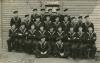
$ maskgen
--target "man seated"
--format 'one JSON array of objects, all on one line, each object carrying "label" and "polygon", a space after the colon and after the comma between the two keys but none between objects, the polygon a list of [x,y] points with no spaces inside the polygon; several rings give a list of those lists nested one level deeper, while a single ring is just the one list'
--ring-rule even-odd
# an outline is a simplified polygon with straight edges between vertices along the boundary
[{"label": "man seated", "polygon": [[75,55],[77,54],[73,53],[77,51],[75,50],[76,48],[76,32],[75,32],[73,27],[70,27],[70,31],[68,33],[68,44],[69,48],[68,46],[69,50],[67,51],[71,51],[70,52],[69,56],[75,59],[77,57]]},{"label": "man seated", "polygon": [[37,58],[44,58],[49,57],[50,50],[50,46],[46,40],[45,37],[41,37],[41,39],[38,43],[36,47],[36,52],[35,53]]},{"label": "man seated", "polygon": [[16,37],[17,29],[14,23],[11,27],[11,29],[9,29],[9,39],[7,40],[8,50],[10,52],[15,49],[15,47],[16,43],[15,45]]},{"label": "man seated", "polygon": [[64,44],[61,39],[57,39],[57,43],[56,41],[55,46],[54,50],[55,48],[54,53],[55,55],[53,56],[64,58],[65,57],[65,53]]},{"label": "man seated", "polygon": [[92,27],[90,27],[89,26],[88,31],[86,35],[87,45],[86,43],[87,47],[87,58],[93,58],[91,59],[95,58],[96,48],[95,42],[96,40],[96,33],[94,32]]},{"label": "man seated", "polygon": [[21,23],[21,25],[17,32],[17,38],[16,45],[17,43],[16,48],[19,52],[20,51],[23,50],[26,39],[28,32],[27,34],[27,30],[25,26],[25,23]]},{"label": "man seated", "polygon": [[25,46],[25,51],[28,53],[33,53],[35,49],[37,40],[36,34],[37,36],[37,30],[35,29],[35,25],[33,23],[31,26],[31,29],[28,30],[27,41],[26,39]]}]

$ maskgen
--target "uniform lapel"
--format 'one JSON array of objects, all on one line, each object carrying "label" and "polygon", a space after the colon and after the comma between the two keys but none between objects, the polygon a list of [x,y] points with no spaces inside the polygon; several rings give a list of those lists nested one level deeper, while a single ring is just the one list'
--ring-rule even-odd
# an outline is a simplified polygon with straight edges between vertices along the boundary
[{"label": "uniform lapel", "polygon": [[57,32],[60,37],[62,35],[64,31],[60,31],[62,32]]}]

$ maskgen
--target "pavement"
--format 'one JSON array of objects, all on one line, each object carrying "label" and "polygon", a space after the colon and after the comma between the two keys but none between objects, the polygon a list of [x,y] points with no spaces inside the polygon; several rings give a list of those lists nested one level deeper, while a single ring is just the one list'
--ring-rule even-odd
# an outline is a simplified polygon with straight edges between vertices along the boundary
[{"label": "pavement", "polygon": [[[35,56],[34,55],[30,55],[23,52],[19,52],[21,53],[17,52],[12,51],[14,52],[9,52],[8,53],[7,48],[2,48],[0,45],[0,63],[100,63],[100,52],[96,53],[96,58],[94,59],[75,59],[75,60],[71,58],[68,59],[64,58],[35,58]],[[1,45],[1,40],[0,43]]]},{"label": "pavement", "polygon": [[9,52],[5,49],[1,49],[0,52],[0,63],[100,63],[100,58],[99,54],[100,56],[99,52],[97,55],[99,55],[95,58],[97,59],[75,59],[75,60],[71,58],[68,59],[64,58],[35,58],[35,56],[34,55],[30,55],[23,52],[18,53],[20,52]]}]

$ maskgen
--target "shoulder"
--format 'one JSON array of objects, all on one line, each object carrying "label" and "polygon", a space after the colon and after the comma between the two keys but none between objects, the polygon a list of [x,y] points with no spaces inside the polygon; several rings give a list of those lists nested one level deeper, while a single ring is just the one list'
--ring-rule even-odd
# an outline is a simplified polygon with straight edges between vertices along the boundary
[{"label": "shoulder", "polygon": [[95,30],[93,33],[94,34],[96,34]]}]

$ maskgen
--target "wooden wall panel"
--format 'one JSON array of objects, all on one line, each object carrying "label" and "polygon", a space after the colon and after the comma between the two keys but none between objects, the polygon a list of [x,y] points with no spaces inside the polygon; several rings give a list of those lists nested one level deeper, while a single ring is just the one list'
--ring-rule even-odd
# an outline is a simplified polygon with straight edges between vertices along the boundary
[{"label": "wooden wall panel", "polygon": [[97,38],[96,45],[98,49],[99,52],[100,50],[100,0],[98,0],[97,3],[97,4],[92,13],[91,14],[91,19],[95,26],[95,31],[97,34]]},{"label": "wooden wall panel", "polygon": [[0,1],[0,41],[1,39],[1,0]]}]

